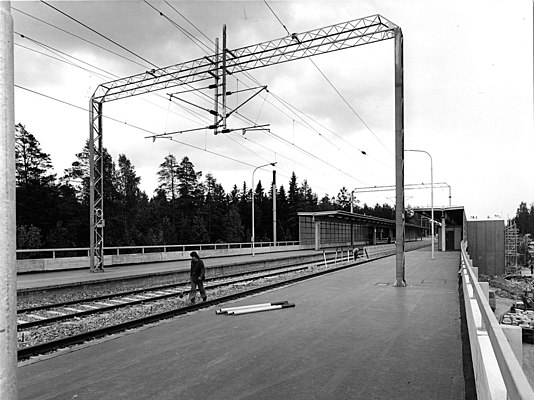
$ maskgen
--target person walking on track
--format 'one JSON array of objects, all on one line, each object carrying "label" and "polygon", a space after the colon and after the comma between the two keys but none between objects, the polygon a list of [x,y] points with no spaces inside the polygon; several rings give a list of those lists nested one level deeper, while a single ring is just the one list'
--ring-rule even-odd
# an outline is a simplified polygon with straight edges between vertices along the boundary
[{"label": "person walking on track", "polygon": [[207,301],[207,296],[204,287],[203,282],[205,278],[205,267],[203,262],[200,258],[197,252],[194,251],[190,253],[191,259],[191,267],[190,274],[191,288],[189,294],[189,299],[192,304],[194,304],[196,295],[197,286],[203,301]]}]

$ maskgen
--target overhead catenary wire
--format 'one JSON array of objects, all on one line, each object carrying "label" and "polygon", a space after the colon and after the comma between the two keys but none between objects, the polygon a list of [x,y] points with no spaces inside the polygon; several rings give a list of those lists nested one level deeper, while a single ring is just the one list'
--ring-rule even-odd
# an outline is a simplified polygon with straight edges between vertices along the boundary
[{"label": "overhead catenary wire", "polygon": [[[339,169],[340,168],[335,167],[333,168],[335,168],[341,172],[344,172]],[[128,125],[135,127],[136,126],[134,126],[130,124],[125,124]],[[91,28],[87,28],[89,29],[93,31],[95,31]],[[87,27],[85,23],[84,25],[83,23],[81,24]],[[60,13],[64,14],[66,13],[62,12]],[[117,122],[121,122],[122,123],[121,121],[117,121]],[[42,2],[45,3],[46,5],[46,2]],[[55,10],[55,7],[51,7],[54,8]],[[134,54],[136,53],[131,52]],[[139,129],[138,127],[135,128]],[[308,168],[310,167],[308,166],[307,166]],[[348,174],[347,174],[347,175],[351,176]],[[359,180],[358,180],[358,181],[362,182]],[[129,61],[131,61],[130,59]],[[153,63],[152,65],[154,65]],[[146,129],[145,131],[147,131]],[[309,155],[309,152],[308,153]]]},{"label": "overhead catenary wire", "polygon": [[[52,47],[44,44],[38,41],[32,39],[27,36],[17,33],[23,38],[25,38],[33,42],[41,45],[45,48],[51,51],[55,51],[65,55],[71,58],[71,56]],[[81,68],[89,72],[95,72],[86,69],[76,64],[70,62],[63,59],[56,59],[59,61],[68,63],[70,65]],[[113,74],[108,72],[97,67],[93,66],[110,75],[117,76]],[[109,117],[108,119],[113,120],[116,122],[122,122],[113,118]],[[202,116],[197,113],[194,114],[200,119]],[[76,58],[72,57],[78,61],[85,63],[84,61]],[[67,102],[62,103],[73,106],[72,104]],[[173,97],[171,95],[169,99],[171,101]],[[23,89],[31,91],[30,89],[24,88]],[[129,126],[133,126],[130,124],[125,124]],[[303,166],[309,168],[309,166],[305,166],[301,164]],[[29,48],[28,48],[30,50],[34,50]],[[46,97],[53,98],[48,96]],[[44,53],[41,54],[45,55]],[[250,149],[247,150],[251,151]],[[38,92],[33,92],[36,93]],[[256,154],[258,153],[253,153]]]},{"label": "overhead catenary wire", "polygon": [[[145,0],[144,0],[147,4],[162,15],[178,29],[183,33],[191,40],[196,41],[200,41],[192,35],[169,17],[165,15],[158,9],[153,6]],[[209,41],[213,44],[214,42],[210,39],[197,27],[175,8],[171,6],[171,8],[179,14],[183,18],[189,23]],[[334,143],[330,141],[314,128],[305,121],[303,119],[303,123],[312,130],[319,134],[321,136],[337,149],[340,150]],[[352,144],[343,139],[342,137],[336,134],[332,131],[329,131],[339,138],[343,140],[348,144],[355,148],[363,154],[366,154],[366,152],[356,147]],[[253,78],[247,71],[245,74],[258,85],[262,85],[258,81]],[[207,45],[203,45],[207,49],[206,54],[211,50]],[[264,97],[264,104],[267,99],[268,98]],[[264,3],[270,8],[267,2]],[[284,27],[289,35],[289,31]],[[279,109],[278,110],[283,113],[283,111]],[[279,97],[277,101],[280,101]]]},{"label": "overhead catenary wire", "polygon": [[[117,78],[117,75],[97,67],[95,67],[107,74],[107,77],[98,72],[86,68],[81,65],[72,62],[61,56],[55,57],[52,55],[44,53],[32,48],[16,43],[14,45],[47,57],[85,71],[93,75],[100,76],[101,78],[110,79],[110,77]],[[82,60],[67,54],[51,46],[32,39],[25,35],[19,34],[22,38],[27,39],[36,44],[48,50],[53,54],[60,53],[81,63],[92,66],[92,65]],[[198,118],[198,115],[195,115],[192,110],[189,109],[180,104],[176,104],[186,112]],[[163,108],[161,106],[148,100],[144,99],[142,100],[159,108]],[[173,113],[194,123],[194,121],[180,114]],[[155,94],[155,96],[162,97],[161,95]]]},{"label": "overhead catenary wire", "polygon": [[140,66],[146,68],[146,65],[142,64],[119,53],[113,51],[89,40],[66,30],[32,15],[23,11],[12,6],[11,9],[22,14],[34,19],[42,23],[52,27],[69,35],[92,45],[105,51],[127,60]]},{"label": "overhead catenary wire", "polygon": [[[382,141],[373,131],[356,111],[350,104],[336,87],[321,69],[316,64],[311,57],[307,57],[314,66],[343,101],[356,116],[380,143],[389,153],[389,150]],[[285,25],[280,19],[273,9],[269,5],[266,0],[264,2],[275,17],[283,27],[289,36],[298,41],[299,40],[296,34],[291,34]]]},{"label": "overhead catenary wire", "polygon": [[[66,53],[62,51],[45,44],[24,34],[14,31],[14,34],[19,35],[21,38],[26,39],[35,44],[49,51],[54,54],[58,55],[58,57],[67,57],[71,59],[75,60],[90,67],[100,71],[100,73],[82,68],[88,72],[95,74],[97,74],[102,77],[108,79],[117,77],[117,76],[101,68]],[[79,66],[76,64],[72,63],[65,59],[65,61],[72,65]],[[104,73],[105,75],[100,74]]]},{"label": "overhead catenary wire", "polygon": [[[310,59],[314,65],[323,75],[327,81],[337,92],[363,123],[383,146],[389,152],[387,148],[383,143],[344,98],[335,87],[314,62]],[[144,0],[148,4],[162,15],[193,42],[201,41],[197,39],[190,33],[170,18],[162,13],[157,9]],[[323,135],[316,129],[304,120],[302,120],[305,127],[314,131],[323,139],[328,142],[339,151],[345,152]],[[174,7],[167,2],[166,3],[209,41],[213,44],[214,42],[195,25]],[[331,130],[324,127],[321,123],[321,126],[352,147],[356,148],[362,155],[367,155],[367,152],[360,149],[344,139]],[[271,10],[275,16],[284,27],[287,33],[290,34],[286,27],[265,0],[265,3]],[[245,72],[245,76],[246,76],[258,85],[262,85],[249,73]],[[392,166],[386,164],[381,160],[371,155],[371,158],[389,168]],[[264,103],[266,101],[281,112],[285,114],[283,111],[267,100],[265,96]],[[294,112],[288,105],[281,101],[281,98],[276,99],[293,112]],[[364,169],[373,175],[376,174],[365,166]],[[205,52],[209,55],[210,47],[204,44],[204,47],[208,50]],[[309,117],[314,121],[317,122],[313,118]]]},{"label": "overhead catenary wire", "polygon": [[[286,141],[286,144],[289,144],[298,149],[305,154],[322,162],[342,173],[354,179],[359,182],[364,182],[359,179],[336,167],[311,153],[306,150],[302,149],[301,147]],[[144,2],[167,19],[174,26],[187,36],[191,41],[192,39],[190,34],[186,30],[182,28],[169,17],[164,15],[161,11],[149,3],[145,0]],[[255,122],[246,117],[249,122],[254,124]],[[273,135],[279,139],[281,138],[276,135]],[[331,145],[334,143],[329,141]],[[327,141],[329,140],[323,137]],[[322,136],[321,134],[318,135]]]},{"label": "overhead catenary wire", "polygon": [[[88,112],[87,108],[76,105],[71,103],[37,91],[15,84],[14,86],[19,89],[27,91],[32,93],[46,98],[83,111]],[[250,164],[234,158],[226,156],[222,154],[212,151],[204,149],[198,146],[166,137],[161,139],[168,139],[170,140],[188,147],[194,148],[208,153],[214,155],[230,160],[252,167],[255,165]],[[157,133],[150,130],[125,122],[119,120],[115,118],[107,116],[104,116],[104,118],[121,124],[126,125],[149,134],[154,135]]]},{"label": "overhead catenary wire", "polygon": [[60,13],[66,17],[83,26],[94,33],[124,50],[142,60],[153,67],[158,68],[157,65],[149,61],[143,57],[132,51],[103,34],[90,27],[82,22],[56,7],[50,4],[43,0],[41,0],[41,4],[42,3],[55,10]]}]

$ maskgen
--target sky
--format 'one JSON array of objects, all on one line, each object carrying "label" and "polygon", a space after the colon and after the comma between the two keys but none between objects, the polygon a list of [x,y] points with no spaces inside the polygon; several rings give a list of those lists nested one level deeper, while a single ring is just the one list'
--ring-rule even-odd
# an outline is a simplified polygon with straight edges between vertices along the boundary
[{"label": "sky", "polygon": [[[534,203],[533,44],[533,4],[531,0],[363,1],[115,1],[11,2],[15,34],[15,123],[22,123],[39,141],[43,151],[50,154],[58,178],[71,165],[89,137],[89,101],[99,85],[158,67],[166,67],[214,54],[214,38],[222,38],[223,24],[227,29],[227,47],[231,50],[376,14],[381,15],[401,27],[404,38],[404,120],[405,150],[423,150],[431,154],[434,183],[447,183],[434,189],[434,207],[448,206],[450,186],[451,204],[465,207],[466,216],[512,218],[521,202]],[[214,82],[197,83],[193,92],[174,94],[192,88],[183,86],[104,103],[103,143],[116,162],[120,153],[129,157],[141,179],[141,188],[151,197],[158,185],[157,171],[165,156],[172,154],[179,160],[187,156],[204,178],[210,172],[228,193],[234,185],[249,187],[261,180],[264,189],[271,184],[273,166],[255,168],[276,161],[277,185],[287,187],[293,171],[300,186],[305,179],[319,198],[336,196],[342,187],[356,191],[357,200],[368,205],[394,203],[395,191],[359,193],[364,187],[395,185],[394,40],[388,40],[228,76],[228,90],[235,92],[226,101],[231,111],[256,92],[250,88],[267,85],[267,91],[261,91],[227,120],[232,133],[215,135],[206,127],[212,124],[213,90],[202,88]],[[405,152],[405,185],[431,183],[431,158],[423,152]],[[430,206],[430,188],[405,191],[405,204],[412,206]],[[268,123],[268,130],[241,132],[241,128]],[[153,140],[150,136],[180,132]]]}]

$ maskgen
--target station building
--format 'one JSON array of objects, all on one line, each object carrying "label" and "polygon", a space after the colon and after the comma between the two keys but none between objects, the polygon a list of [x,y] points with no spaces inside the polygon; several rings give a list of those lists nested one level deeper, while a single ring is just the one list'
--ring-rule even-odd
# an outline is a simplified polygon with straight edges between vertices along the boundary
[{"label": "station building", "polygon": [[[391,220],[372,216],[337,210],[335,211],[305,212],[298,212],[299,224],[299,240],[302,245],[314,245],[316,250],[333,247],[359,246],[392,243],[395,241],[395,220]],[[428,235],[429,227],[411,224],[405,224],[405,241],[412,241],[419,240]]]}]

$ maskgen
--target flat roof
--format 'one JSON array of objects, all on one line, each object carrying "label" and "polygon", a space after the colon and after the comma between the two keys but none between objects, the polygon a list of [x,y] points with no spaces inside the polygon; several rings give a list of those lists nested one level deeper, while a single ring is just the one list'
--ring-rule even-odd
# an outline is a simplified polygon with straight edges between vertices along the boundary
[{"label": "flat roof", "polygon": [[[434,212],[451,211],[465,211],[463,206],[445,206],[447,207],[441,206],[435,206],[434,208]],[[427,206],[429,207],[416,207],[412,208],[414,212],[431,212],[432,208],[433,207]]]},{"label": "flat roof", "polygon": [[[304,212],[299,212],[297,213],[299,217],[302,216],[313,217],[322,221],[329,220],[333,218],[340,219],[352,222],[368,223],[374,225],[390,227],[394,227],[396,225],[396,221],[394,220],[377,217],[368,215],[355,213],[351,213],[346,211],[338,210],[332,211]],[[416,228],[427,229],[427,227],[422,225],[410,224],[406,223],[405,226],[408,226]]]}]

